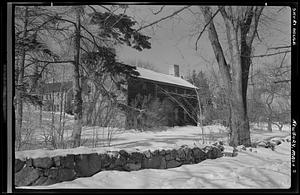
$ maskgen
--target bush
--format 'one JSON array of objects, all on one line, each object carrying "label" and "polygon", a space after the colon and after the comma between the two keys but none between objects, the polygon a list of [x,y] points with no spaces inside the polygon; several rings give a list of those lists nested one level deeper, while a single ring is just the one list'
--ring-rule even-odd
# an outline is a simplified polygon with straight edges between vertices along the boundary
[{"label": "bush", "polygon": [[151,129],[157,127],[166,126],[170,126],[174,125],[174,115],[173,113],[174,107],[170,101],[166,98],[161,101],[159,98],[153,98],[149,95],[150,96],[141,96],[139,93],[131,103],[130,106],[127,111],[127,127],[129,128],[133,128],[139,130],[146,130]]}]

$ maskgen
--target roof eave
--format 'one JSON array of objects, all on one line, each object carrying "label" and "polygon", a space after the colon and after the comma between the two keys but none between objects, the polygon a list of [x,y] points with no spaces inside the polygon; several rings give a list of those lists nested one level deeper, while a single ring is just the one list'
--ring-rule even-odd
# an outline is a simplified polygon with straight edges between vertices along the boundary
[{"label": "roof eave", "polygon": [[140,79],[152,82],[159,83],[161,84],[174,86],[188,89],[193,90],[198,89],[196,86],[192,87],[190,87],[182,85],[175,84],[166,82],[156,81],[158,80],[153,80],[141,77],[132,77],[135,79]]}]

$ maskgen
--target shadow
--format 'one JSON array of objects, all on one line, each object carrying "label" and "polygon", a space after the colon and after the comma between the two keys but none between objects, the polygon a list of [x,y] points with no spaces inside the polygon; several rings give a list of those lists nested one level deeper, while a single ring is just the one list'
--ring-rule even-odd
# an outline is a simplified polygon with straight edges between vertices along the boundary
[{"label": "shadow", "polygon": [[112,144],[109,146],[125,146],[130,147],[145,146],[151,146],[153,145],[144,141],[146,140],[142,140],[140,141],[135,141],[123,143],[117,144]]},{"label": "shadow", "polygon": [[[197,183],[199,183],[199,179],[201,183],[202,181],[204,186],[204,183],[208,184],[214,187],[210,187],[212,188],[218,188],[220,189],[225,187],[221,185],[214,182],[216,179],[214,178],[210,180],[211,179],[205,178],[205,177],[198,174],[196,174],[193,172],[195,171],[191,172],[193,170],[191,170],[186,167],[191,165],[183,165],[179,168],[183,170],[184,171],[179,171],[179,170],[175,168],[171,169],[168,169],[168,171],[174,172],[182,174],[184,174],[185,177],[182,179],[191,178],[189,179],[196,178]],[[199,164],[202,162],[198,163]]]},{"label": "shadow", "polygon": [[[145,146],[155,146],[155,143],[175,144],[176,144],[177,141],[182,141],[187,140],[192,141],[196,141],[196,139],[195,137],[191,137],[185,136],[187,137],[180,137],[169,138],[171,137],[165,138],[153,138],[144,140],[128,142],[116,144],[111,144],[111,146],[126,146],[130,147]],[[113,139],[112,141],[114,141]]]}]

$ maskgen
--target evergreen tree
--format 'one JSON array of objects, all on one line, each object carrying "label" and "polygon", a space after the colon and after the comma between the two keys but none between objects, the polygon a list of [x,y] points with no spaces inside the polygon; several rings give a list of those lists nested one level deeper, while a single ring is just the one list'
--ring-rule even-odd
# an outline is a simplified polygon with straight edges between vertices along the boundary
[{"label": "evergreen tree", "polygon": [[[103,6],[76,6],[72,7],[65,7],[62,9],[54,7],[52,11],[56,13],[59,22],[61,27],[69,26],[70,33],[63,36],[67,36],[73,40],[72,46],[74,52],[69,57],[72,59],[68,59],[74,66],[73,88],[74,114],[74,127],[72,135],[73,141],[72,147],[76,147],[80,146],[81,133],[82,113],[83,108],[81,79],[84,74],[91,79],[95,81],[104,74],[109,74],[113,76],[137,76],[138,74],[134,67],[127,66],[117,61],[114,47],[120,44],[124,44],[140,51],[144,49],[150,48],[150,37],[143,35],[135,30],[133,27],[136,23],[133,19],[125,14],[127,6],[120,6],[119,8],[124,10],[124,12],[120,14]],[[98,82],[102,91],[108,96],[112,98],[116,98],[116,95],[106,91],[104,87]],[[118,86],[126,80],[118,80],[117,82]],[[66,10],[69,10],[69,15],[66,14]],[[112,10],[119,6],[113,6]]]}]

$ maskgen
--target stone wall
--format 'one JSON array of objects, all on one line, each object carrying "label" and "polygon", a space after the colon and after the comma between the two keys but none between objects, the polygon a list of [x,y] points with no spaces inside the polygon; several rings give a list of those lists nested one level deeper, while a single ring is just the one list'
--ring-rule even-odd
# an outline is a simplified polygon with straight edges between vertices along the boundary
[{"label": "stone wall", "polygon": [[160,150],[140,152],[135,152],[129,153],[123,150],[117,152],[113,152],[101,154],[94,153],[86,154],[70,154],[66,156],[60,156],[31,159],[27,159],[23,161],[19,159],[15,159],[15,186],[49,185],[60,182],[73,180],[80,177],[89,177],[101,171],[108,170],[130,171],[134,171],[142,169],[163,169],[179,167],[184,164],[193,164],[198,163],[206,159],[215,159],[223,156],[224,147],[221,145],[217,145],[213,146],[207,146],[203,148],[194,147],[193,149],[186,146],[183,146],[178,149],[166,150]]}]

